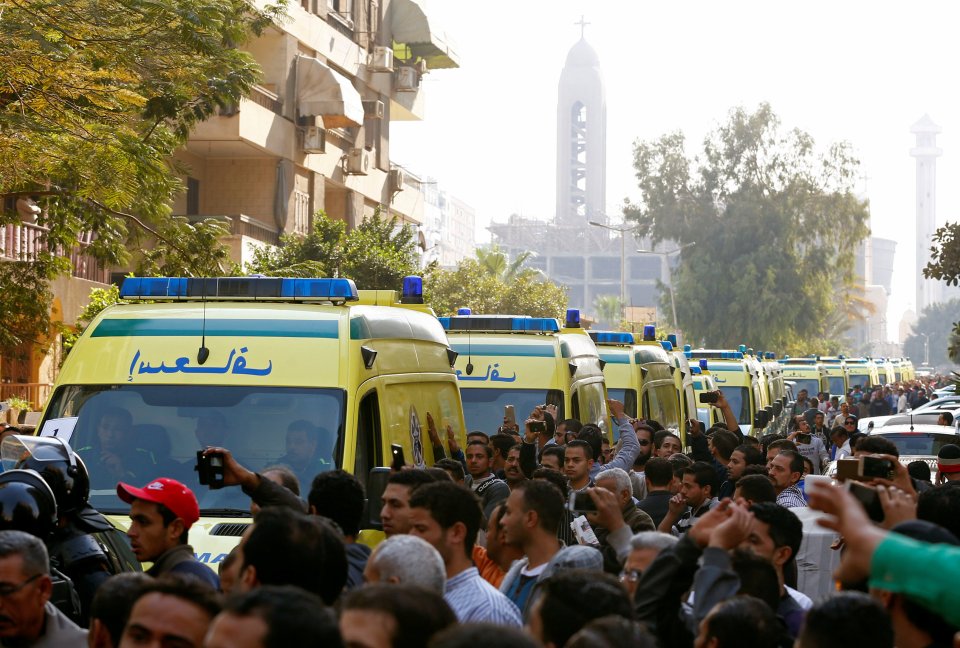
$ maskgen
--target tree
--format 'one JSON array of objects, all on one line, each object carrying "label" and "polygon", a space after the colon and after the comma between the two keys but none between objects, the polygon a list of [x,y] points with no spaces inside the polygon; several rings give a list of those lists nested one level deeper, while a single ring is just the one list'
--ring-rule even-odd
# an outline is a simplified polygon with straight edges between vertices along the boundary
[{"label": "tree", "polygon": [[502,250],[497,244],[493,244],[489,249],[477,248],[476,253],[477,258],[483,270],[493,277],[505,283],[509,283],[522,276],[535,276],[542,277],[542,273],[536,269],[524,267],[526,261],[536,255],[530,251],[521,252],[511,261],[507,253]]},{"label": "tree", "polygon": [[960,300],[955,299],[931,305],[923,310],[914,326],[911,334],[903,341],[904,356],[910,357],[913,363],[918,366],[924,361],[927,347],[929,351],[929,365],[936,367],[944,367],[956,361],[956,322],[960,321]]},{"label": "tree", "polygon": [[[119,265],[129,259],[133,232],[146,232],[169,248],[186,254],[180,240],[191,237],[178,222],[169,221],[172,199],[183,188],[178,176],[186,171],[171,160],[196,124],[215,114],[218,107],[237,103],[253,86],[260,72],[251,55],[238,49],[251,33],[258,33],[282,14],[282,4],[259,10],[244,0],[79,0],[75,2],[0,0],[3,34],[0,44],[0,198],[32,196],[43,210],[36,222],[45,228],[44,247],[35,261],[47,280],[70,270],[67,264],[55,262],[59,251],[74,248],[82,235],[93,233],[93,242],[84,250],[106,265]],[[44,298],[38,287],[14,308],[27,308]],[[48,322],[37,322],[38,326],[18,337],[29,339],[45,334]],[[0,208],[0,224],[21,220],[15,210]]]},{"label": "tree", "polygon": [[615,295],[600,295],[595,298],[593,307],[599,322],[611,328],[617,328],[622,319],[623,311],[623,303],[619,297]]},{"label": "tree", "polygon": [[511,314],[541,317],[563,317],[567,302],[565,289],[549,281],[542,281],[534,275],[521,276],[507,284],[491,274],[478,259],[464,259],[452,270],[434,267],[425,276],[425,301],[440,315],[452,315],[460,308],[467,307],[477,314]]},{"label": "tree", "polygon": [[321,211],[315,215],[313,231],[306,235],[287,235],[281,238],[281,245],[275,249],[257,249],[248,271],[274,276],[320,277],[342,276],[353,279],[360,289],[399,289],[404,276],[421,274],[415,229],[411,225],[399,223],[396,217],[385,219],[378,210],[349,233],[343,221],[331,219]]},{"label": "tree", "polygon": [[[819,154],[811,137],[797,128],[785,133],[770,106],[764,103],[753,114],[741,108],[731,111],[727,122],[706,137],[700,157],[688,158],[682,133],[668,134],[653,142],[636,142],[634,149],[634,165],[641,195],[639,204],[625,204],[624,217],[639,224],[638,236],[650,236],[654,242],[672,241],[681,246],[694,241],[697,245],[682,252],[678,269],[673,274],[678,324],[691,340],[722,348],[747,343],[754,347],[796,353],[824,344],[831,315],[853,290],[855,246],[868,235],[867,206],[853,192],[858,165],[847,144],[836,144]],[[664,310],[668,310],[668,296],[663,297]]]},{"label": "tree", "polygon": [[111,285],[105,288],[96,288],[91,290],[87,303],[82,310],[76,321],[76,329],[64,334],[64,349],[65,353],[61,361],[66,358],[66,354],[70,351],[87,327],[100,312],[110,306],[121,303],[129,303],[120,299],[119,288],[115,285]]},{"label": "tree", "polygon": [[[933,237],[934,245],[930,247],[931,259],[923,270],[924,277],[944,281],[949,285],[957,286],[960,281],[960,223],[949,223],[937,229]],[[949,357],[953,362],[960,362],[960,312],[949,320],[952,325],[952,330],[947,342]],[[933,363],[933,342],[931,337],[931,363]],[[945,348],[939,345],[939,349]],[[919,331],[918,326],[914,329]],[[905,342],[905,351],[907,347]]]}]

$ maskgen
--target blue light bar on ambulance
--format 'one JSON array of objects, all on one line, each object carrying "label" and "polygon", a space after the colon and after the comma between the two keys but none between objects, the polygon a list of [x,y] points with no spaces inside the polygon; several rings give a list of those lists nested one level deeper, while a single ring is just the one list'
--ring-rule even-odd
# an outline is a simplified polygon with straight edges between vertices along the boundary
[{"label": "blue light bar on ambulance", "polygon": [[473,311],[469,308],[460,308],[456,311],[458,316],[471,315]]},{"label": "blue light bar on ambulance", "polygon": [[566,313],[565,324],[567,328],[580,328],[580,309],[567,309]]},{"label": "blue light bar on ambulance", "polygon": [[700,359],[698,364],[700,369],[704,371],[708,370],[708,360],[706,359]]},{"label": "blue light bar on ambulance", "polygon": [[423,304],[423,280],[421,276],[412,275],[403,277],[400,303],[407,304]]},{"label": "blue light bar on ambulance", "polygon": [[738,347],[737,351],[741,352],[742,353],[746,353],[747,351],[747,346],[744,344],[740,344]]},{"label": "blue light bar on ambulance", "polygon": [[690,368],[691,370],[691,374],[694,375],[700,375],[702,374],[702,370],[698,366],[694,366]]},{"label": "blue light bar on ambulance", "polygon": [[664,350],[670,353],[673,349],[673,344],[668,340],[663,340],[665,341],[661,341],[661,345]]},{"label": "blue light bar on ambulance", "polygon": [[595,344],[606,345],[633,345],[635,341],[633,334],[628,332],[600,331],[588,331],[588,334]]},{"label": "blue light bar on ambulance", "polygon": [[672,334],[668,334],[666,339],[671,343],[673,348],[678,349],[679,347],[677,335],[674,333],[670,333]]},{"label": "blue light bar on ambulance", "polygon": [[771,360],[776,359],[776,353],[774,352],[766,352],[765,357],[767,360]]},{"label": "blue light bar on ambulance", "polygon": [[442,317],[438,318],[445,331],[476,331],[499,332],[541,332],[546,333],[559,332],[560,328],[558,321],[553,318],[536,318],[525,316],[495,315],[470,315],[468,316]]},{"label": "blue light bar on ambulance", "polygon": [[358,301],[357,288],[352,280],[344,278],[278,278],[257,276],[252,277],[186,278],[152,277],[146,278],[131,277],[125,278],[120,291],[120,299],[137,300],[213,300],[332,301]]},{"label": "blue light bar on ambulance", "polygon": [[645,325],[643,331],[643,341],[656,341],[656,329],[655,325]]}]

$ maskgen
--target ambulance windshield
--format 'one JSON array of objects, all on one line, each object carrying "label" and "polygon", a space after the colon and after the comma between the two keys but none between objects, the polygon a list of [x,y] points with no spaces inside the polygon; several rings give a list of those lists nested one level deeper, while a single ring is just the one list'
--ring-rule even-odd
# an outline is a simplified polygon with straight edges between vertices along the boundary
[{"label": "ambulance windshield", "polygon": [[126,512],[129,508],[115,495],[118,480],[141,487],[156,477],[171,477],[184,483],[195,492],[202,511],[216,509],[219,516],[234,511],[249,516],[250,499],[236,486],[213,490],[199,484],[195,468],[197,450],[211,446],[227,447],[242,466],[261,473],[265,467],[282,465],[291,469],[300,482],[301,494],[305,495],[315,474],[338,467],[341,460],[345,396],[342,390],[229,386],[98,385],[94,386],[64,386],[57,391],[48,409],[43,434],[60,418],[70,430],[69,443],[80,454],[91,476],[91,505],[105,513]]}]

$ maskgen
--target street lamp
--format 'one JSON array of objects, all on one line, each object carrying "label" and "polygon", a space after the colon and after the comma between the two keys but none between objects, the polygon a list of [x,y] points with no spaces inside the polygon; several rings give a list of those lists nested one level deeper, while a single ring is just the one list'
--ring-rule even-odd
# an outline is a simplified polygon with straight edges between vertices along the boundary
[{"label": "street lamp", "polygon": [[672,273],[668,262],[667,261],[668,257],[679,253],[685,249],[695,245],[695,242],[690,242],[667,252],[657,252],[652,250],[636,249],[637,253],[650,254],[661,256],[666,264],[667,270],[668,287],[670,292],[672,316],[674,326],[679,327],[677,320],[675,305],[675,299],[674,290],[672,284]]},{"label": "street lamp", "polygon": [[625,319],[626,298],[625,293],[625,234],[638,228],[639,224],[627,227],[626,226],[616,227],[593,221],[589,221],[589,225],[598,227],[619,233],[621,241],[620,289],[621,313],[621,319]]},{"label": "street lamp", "polygon": [[924,337],[924,365],[929,367],[929,334],[919,333],[918,334]]}]

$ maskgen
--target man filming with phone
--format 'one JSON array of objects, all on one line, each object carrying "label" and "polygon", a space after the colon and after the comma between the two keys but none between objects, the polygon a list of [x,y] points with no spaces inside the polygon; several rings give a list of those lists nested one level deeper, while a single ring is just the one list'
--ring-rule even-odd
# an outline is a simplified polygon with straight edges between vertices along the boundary
[{"label": "man filming with phone", "polygon": [[821,437],[813,433],[809,424],[805,417],[801,415],[793,418],[791,422],[791,431],[786,438],[795,444],[799,453],[811,461],[815,474],[822,474],[823,467],[829,463],[830,455]]}]

